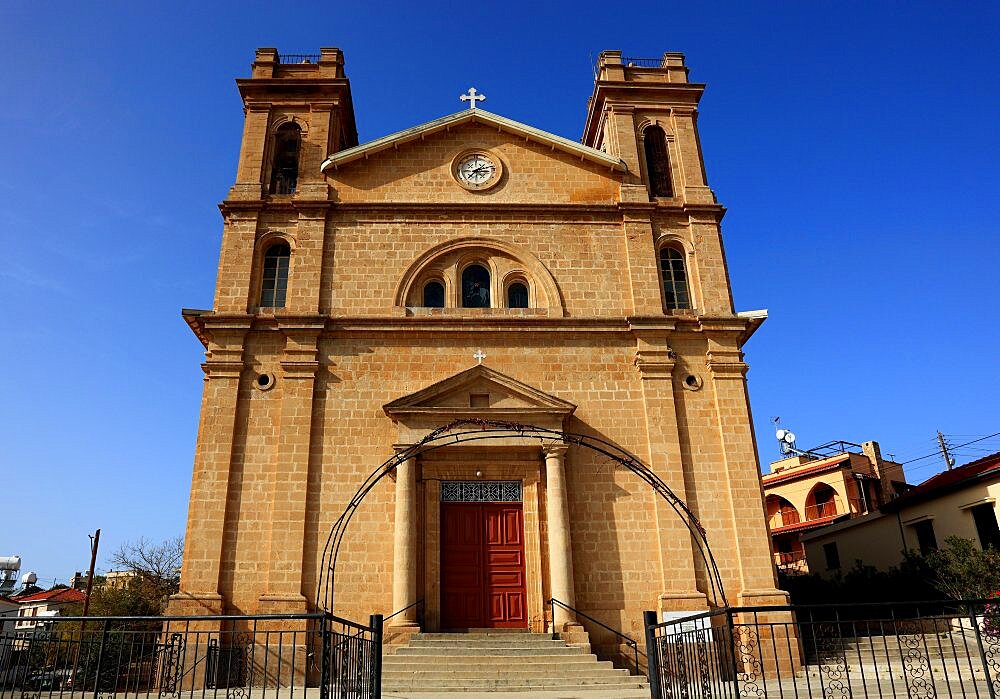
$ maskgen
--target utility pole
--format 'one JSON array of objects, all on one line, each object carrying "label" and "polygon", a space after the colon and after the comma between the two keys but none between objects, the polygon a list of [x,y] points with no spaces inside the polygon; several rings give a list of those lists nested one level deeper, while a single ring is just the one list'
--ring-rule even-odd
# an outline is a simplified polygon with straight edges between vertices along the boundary
[{"label": "utility pole", "polygon": [[91,557],[89,569],[83,610],[81,615],[84,617],[88,616],[95,572],[95,567],[99,544],[101,530],[98,528],[93,536],[88,535],[91,540]]},{"label": "utility pole", "polygon": [[942,455],[946,463],[948,470],[952,469],[956,462],[954,458],[949,453],[947,444],[942,433],[938,430],[937,437]]},{"label": "utility pole", "polygon": [[97,529],[94,535],[87,535],[90,539],[91,557],[88,575],[84,604],[82,612],[83,619],[81,623],[80,634],[80,642],[77,647],[73,666],[69,680],[69,687],[74,690],[79,666],[80,653],[84,644],[85,634],[87,623],[86,618],[89,612],[93,583],[95,572],[95,568],[101,530]]}]

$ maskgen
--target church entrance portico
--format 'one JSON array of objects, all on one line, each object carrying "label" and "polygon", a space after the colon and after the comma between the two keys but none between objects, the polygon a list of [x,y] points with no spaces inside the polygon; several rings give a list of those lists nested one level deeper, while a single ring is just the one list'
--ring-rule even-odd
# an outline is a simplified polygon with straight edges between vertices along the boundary
[{"label": "church entrance portico", "polygon": [[[550,629],[546,600],[553,596],[570,605],[575,603],[564,462],[567,448],[561,441],[511,434],[440,446],[405,459],[396,468],[393,583],[395,612],[423,600],[423,628],[430,631],[473,628],[524,628],[542,632]],[[563,430],[574,406],[480,365],[384,406],[386,414],[396,422],[402,452],[458,417],[543,423],[551,429]],[[416,608],[394,617],[394,625],[417,627]],[[560,627],[573,620],[561,610],[555,624]]]}]

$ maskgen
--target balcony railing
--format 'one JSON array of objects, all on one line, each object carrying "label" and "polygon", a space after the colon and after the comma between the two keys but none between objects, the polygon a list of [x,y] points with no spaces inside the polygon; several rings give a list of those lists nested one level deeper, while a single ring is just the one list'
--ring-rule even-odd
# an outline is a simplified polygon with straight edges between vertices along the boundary
[{"label": "balcony railing", "polygon": [[623,57],[621,60],[623,65],[627,67],[639,67],[662,68],[666,67],[664,63],[663,57],[653,58],[631,58]]},{"label": "balcony railing", "polygon": [[320,60],[321,54],[279,54],[279,64],[305,64],[316,63]]},{"label": "balcony railing", "polygon": [[808,572],[806,557],[804,550],[799,552],[783,553],[779,552],[773,554],[775,564],[779,571],[787,573],[798,574],[804,574]]}]

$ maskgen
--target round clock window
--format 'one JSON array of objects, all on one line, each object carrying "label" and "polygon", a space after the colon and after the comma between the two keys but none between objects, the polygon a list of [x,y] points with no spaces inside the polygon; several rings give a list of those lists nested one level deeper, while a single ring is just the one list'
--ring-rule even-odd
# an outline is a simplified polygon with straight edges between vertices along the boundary
[{"label": "round clock window", "polygon": [[479,191],[487,189],[498,183],[502,172],[502,167],[499,159],[480,151],[474,151],[465,153],[456,158],[453,168],[454,177],[464,187],[471,190]]}]

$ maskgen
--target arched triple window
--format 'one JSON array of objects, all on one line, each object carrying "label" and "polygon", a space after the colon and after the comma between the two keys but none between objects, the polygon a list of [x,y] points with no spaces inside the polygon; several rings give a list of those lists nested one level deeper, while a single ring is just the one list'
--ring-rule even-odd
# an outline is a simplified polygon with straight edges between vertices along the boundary
[{"label": "arched triple window", "polygon": [[474,264],[467,267],[462,274],[462,306],[468,308],[490,308],[490,272],[483,266],[479,264]]},{"label": "arched triple window", "polygon": [[263,259],[263,267],[260,297],[260,307],[271,308],[285,308],[290,256],[290,248],[287,243],[279,242],[272,245],[266,249]]},{"label": "arched triple window", "polygon": [[445,305],[445,289],[443,284],[439,281],[435,280],[431,280],[424,285],[423,290],[423,306],[430,308],[443,308]]},{"label": "arched triple window", "polygon": [[673,197],[673,192],[669,159],[666,136],[662,128],[654,125],[646,128],[643,133],[648,186],[651,197]]},{"label": "arched triple window", "polygon": [[659,264],[665,304],[668,310],[691,309],[691,302],[688,284],[688,277],[682,252],[674,247],[665,246],[660,249],[659,258]]},{"label": "arched triple window", "polygon": [[269,191],[272,194],[284,195],[293,194],[296,190],[301,140],[301,129],[296,123],[287,123],[280,126],[276,131],[274,136],[273,153]]},{"label": "arched triple window", "polygon": [[507,304],[508,308],[516,309],[523,308],[528,308],[529,302],[528,288],[525,283],[519,281],[509,284],[507,290]]}]

